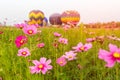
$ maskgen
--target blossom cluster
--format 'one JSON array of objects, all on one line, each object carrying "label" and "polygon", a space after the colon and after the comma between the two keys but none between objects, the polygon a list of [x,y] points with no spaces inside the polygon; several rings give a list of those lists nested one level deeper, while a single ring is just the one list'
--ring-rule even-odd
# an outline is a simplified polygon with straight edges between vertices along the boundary
[{"label": "blossom cluster", "polygon": [[[39,28],[35,25],[21,24],[19,24],[17,28],[19,27],[21,30],[22,28],[22,30],[25,35],[20,35],[16,37],[15,42],[16,47],[19,48],[17,56],[21,56],[26,58],[27,57],[32,55],[31,52],[31,50],[26,47],[22,47],[29,41],[29,37],[33,36],[39,32],[37,28]],[[82,42],[79,42],[76,46],[72,47],[73,48],[69,51],[65,52],[65,54],[61,55],[62,56],[56,59],[56,63],[61,66],[64,66],[69,62],[77,59],[77,54],[80,53],[85,52],[92,48],[92,44],[91,43],[87,43],[83,44]],[[48,59],[44,57],[41,57],[40,60],[32,60],[32,63],[35,65],[28,67],[30,68],[30,72],[33,74],[35,73],[39,73],[46,74],[47,71],[52,69],[54,67],[51,64],[52,60],[51,62],[51,59],[46,60]],[[60,46],[58,45],[62,45],[59,47],[67,45],[69,43],[67,38],[64,38],[63,35],[57,32],[55,32],[53,33],[55,40],[53,41],[55,41],[53,46],[57,48]],[[38,48],[44,48],[45,45],[44,42],[40,42],[42,43],[39,43],[35,46]],[[21,26],[23,27],[20,27]],[[40,32],[41,34],[41,31]]]}]

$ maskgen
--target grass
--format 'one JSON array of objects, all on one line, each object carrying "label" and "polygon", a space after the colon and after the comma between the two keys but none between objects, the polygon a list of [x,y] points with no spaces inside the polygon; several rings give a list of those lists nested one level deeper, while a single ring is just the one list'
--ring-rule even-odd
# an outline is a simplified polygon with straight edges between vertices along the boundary
[{"label": "grass", "polygon": [[[119,41],[115,41],[107,39],[106,38],[103,44],[96,42],[91,43],[93,44],[93,48],[86,52],[78,53],[77,58],[76,60],[68,62],[66,66],[61,67],[56,63],[56,59],[63,55],[66,52],[71,50],[73,46],[76,46],[79,42],[86,43],[86,38],[100,36],[105,35],[109,35],[113,34],[117,36],[118,37],[120,37],[120,33],[119,30],[112,30],[108,29],[107,31],[104,29],[85,29],[81,27],[77,28],[73,28],[68,30],[69,31],[65,31],[61,28],[53,28],[55,27],[48,28],[50,27],[44,28],[40,28],[41,32],[42,30],[41,34],[37,34],[33,36],[28,36],[28,40],[27,44],[23,45],[22,48],[25,47],[29,48],[32,55],[26,58],[22,57],[18,57],[17,54],[19,49],[16,47],[14,42],[15,38],[19,35],[25,35],[22,31],[22,30],[11,27],[0,27],[0,31],[2,31],[5,33],[1,34],[0,35],[0,77],[4,80],[119,80],[120,78],[120,73],[118,72],[120,68],[120,65],[118,64],[114,64],[116,65],[112,68],[108,68],[104,67],[105,63],[104,61],[98,59],[98,52],[100,48],[107,49],[108,49],[108,44],[110,43],[118,45],[120,47],[119,43],[120,43]],[[33,66],[32,62],[28,62],[28,60],[35,60],[35,59],[39,60],[41,57],[45,57],[52,60],[52,63],[53,69],[49,71],[44,75],[40,73],[41,74],[31,74],[29,68],[29,66]],[[59,38],[54,37],[53,33],[55,32],[59,32],[58,33],[62,34],[63,37],[68,39],[68,45],[64,45],[60,44],[58,48],[54,48],[53,45],[55,38],[56,40]],[[43,41],[45,43],[45,47],[40,49],[35,46]],[[95,34],[91,35],[85,33],[85,31],[90,32],[95,32]],[[81,65],[82,67],[82,68],[80,67]],[[39,38],[40,40],[37,39]]]}]

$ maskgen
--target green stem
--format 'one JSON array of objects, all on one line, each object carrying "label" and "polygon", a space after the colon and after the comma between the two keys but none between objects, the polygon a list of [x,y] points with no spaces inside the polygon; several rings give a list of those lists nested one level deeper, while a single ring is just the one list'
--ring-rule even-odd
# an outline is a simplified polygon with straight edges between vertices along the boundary
[{"label": "green stem", "polygon": [[116,70],[116,80],[119,80],[118,77],[119,74],[118,73],[119,69],[118,71],[118,64],[115,65],[117,65]]}]

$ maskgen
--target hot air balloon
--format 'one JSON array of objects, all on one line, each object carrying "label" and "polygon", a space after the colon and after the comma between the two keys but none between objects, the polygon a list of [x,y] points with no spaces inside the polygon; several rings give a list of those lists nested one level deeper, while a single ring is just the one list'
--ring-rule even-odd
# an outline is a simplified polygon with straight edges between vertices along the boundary
[{"label": "hot air balloon", "polygon": [[45,16],[42,22],[43,23],[39,25],[41,26],[47,26],[48,24],[48,20]]},{"label": "hot air balloon", "polygon": [[62,24],[61,19],[61,14],[57,13],[52,14],[49,18],[49,20],[50,24],[55,25],[61,25]]},{"label": "hot air balloon", "polygon": [[80,15],[77,11],[73,10],[66,10],[68,11],[64,11],[61,15],[61,19],[62,23],[66,24],[70,24],[77,25],[80,20]]},{"label": "hot air balloon", "polygon": [[44,13],[42,11],[38,10],[33,10],[29,13],[29,17],[30,21],[29,20],[28,24],[40,24],[38,25],[42,24],[42,22],[44,18]]}]

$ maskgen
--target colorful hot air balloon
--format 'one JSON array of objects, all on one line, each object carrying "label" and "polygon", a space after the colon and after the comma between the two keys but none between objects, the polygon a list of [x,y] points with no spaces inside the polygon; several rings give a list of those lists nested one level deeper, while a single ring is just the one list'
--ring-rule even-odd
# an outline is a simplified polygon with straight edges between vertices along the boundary
[{"label": "colorful hot air balloon", "polygon": [[48,24],[48,20],[45,16],[42,22],[43,23],[39,25],[41,26],[47,26]]},{"label": "colorful hot air balloon", "polygon": [[50,24],[55,25],[61,25],[62,24],[61,19],[61,14],[57,13],[52,14],[49,18],[49,20]]},{"label": "colorful hot air balloon", "polygon": [[68,24],[69,23],[74,24],[72,25],[77,25],[80,20],[80,15],[77,11],[73,10],[66,10],[68,11],[64,11],[61,16],[61,19],[62,23]]},{"label": "colorful hot air balloon", "polygon": [[29,17],[30,21],[29,20],[28,24],[42,24],[42,22],[44,18],[44,13],[42,11],[38,10],[33,10],[29,13]]}]

